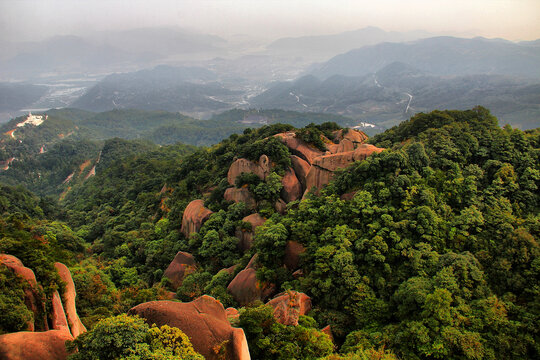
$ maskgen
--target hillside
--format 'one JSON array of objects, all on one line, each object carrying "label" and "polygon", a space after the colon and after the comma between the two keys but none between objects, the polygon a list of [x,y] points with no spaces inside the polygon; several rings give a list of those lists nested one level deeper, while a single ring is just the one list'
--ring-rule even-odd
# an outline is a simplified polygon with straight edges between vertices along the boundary
[{"label": "hillside", "polygon": [[277,83],[266,91],[252,99],[251,103],[256,107],[269,108],[278,107],[284,109],[300,111],[311,111],[344,115],[362,121],[379,125],[388,128],[416,113],[427,112],[437,109],[458,109],[462,110],[479,105],[489,107],[501,121],[523,129],[533,128],[537,126],[540,113],[540,83],[536,80],[525,80],[509,76],[489,75],[436,76],[401,62],[394,62],[371,74],[362,76],[352,76],[334,75],[322,81],[312,75],[307,75],[292,82]]},{"label": "hillside", "polygon": [[[17,197],[11,187],[0,195],[3,214],[0,229],[9,241],[0,243],[0,251],[20,258],[35,271],[48,266],[40,279],[54,291],[54,261],[64,261],[70,268],[77,291],[77,313],[89,331],[75,341],[81,353],[93,349],[91,339],[101,335],[97,320],[130,311],[157,325],[172,324],[193,338],[193,349],[211,359],[318,359],[427,359],[435,357],[454,359],[513,359],[536,358],[540,355],[538,262],[540,251],[537,241],[540,204],[539,129],[524,131],[507,126],[502,129],[486,108],[477,107],[471,110],[422,113],[370,139],[363,133],[327,123],[299,128],[279,123],[237,133],[211,147],[190,153],[181,146],[167,146],[108,161],[95,176],[75,185],[58,206],[28,195]],[[18,292],[17,312],[11,312],[14,326],[1,328],[4,333],[25,329],[24,293]],[[36,241],[37,221],[46,224],[61,213],[64,220],[44,232],[49,242]],[[193,325],[209,333],[202,342],[187,324],[198,324],[203,318],[207,325]],[[44,254],[39,263],[24,256],[35,248]],[[173,297],[183,302],[154,302]],[[109,318],[109,323],[128,321],[123,318]],[[15,211],[28,214],[21,221]],[[69,244],[68,252],[56,252]],[[14,237],[15,230],[27,235]],[[61,228],[65,235],[55,236]]]}]

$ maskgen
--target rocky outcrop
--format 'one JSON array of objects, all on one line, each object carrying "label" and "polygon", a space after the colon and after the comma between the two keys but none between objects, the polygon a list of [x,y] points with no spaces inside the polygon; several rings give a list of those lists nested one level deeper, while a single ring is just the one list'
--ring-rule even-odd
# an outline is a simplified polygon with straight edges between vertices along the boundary
[{"label": "rocky outcrop", "polygon": [[239,249],[242,251],[246,251],[250,249],[252,245],[254,232],[257,227],[263,224],[266,220],[261,216],[257,213],[255,213],[250,215],[243,218],[242,221],[251,224],[251,228],[250,230],[242,228],[238,228],[236,231],[236,236],[239,240]]},{"label": "rocky outcrop", "polygon": [[314,187],[321,189],[324,185],[328,184],[333,177],[335,170],[346,167],[356,161],[364,160],[373,153],[381,153],[384,149],[368,144],[361,144],[353,151],[321,156],[315,159],[306,178],[306,191],[308,191]]},{"label": "rocky outcrop", "polygon": [[343,140],[347,140],[353,143],[355,149],[359,145],[367,141],[368,137],[364,132],[353,129],[345,129],[343,130],[337,130],[332,133],[333,140],[339,143],[343,141]]},{"label": "rocky outcrop", "polygon": [[328,335],[331,341],[335,344],[335,342],[332,330],[331,329],[331,325],[328,325],[322,329],[321,328],[321,332],[322,332]]},{"label": "rocky outcrop", "polygon": [[282,215],[285,214],[287,208],[287,204],[281,199],[279,199],[275,202],[274,206],[275,210],[280,214]]},{"label": "rocky outcrop", "polygon": [[266,283],[257,280],[256,275],[255,263],[257,254],[250,261],[244,270],[240,271],[236,276],[229,284],[227,288],[228,292],[232,294],[233,298],[242,306],[250,304],[257,300],[261,300],[263,301],[269,297],[275,290],[275,285]]},{"label": "rocky outcrop", "polygon": [[[227,179],[230,185],[235,185],[236,178],[243,173],[252,173],[258,176],[263,181],[268,173],[269,161],[267,155],[262,155],[259,163],[256,163],[244,158],[237,159],[230,167],[228,171]],[[262,163],[265,168],[260,165]]]},{"label": "rocky outcrop", "polygon": [[44,360],[66,360],[69,354],[64,343],[68,340],[73,340],[73,337],[68,332],[60,330],[50,330],[43,332],[19,332],[0,335],[0,359],[5,360],[27,360],[31,359]]},{"label": "rocky outcrop", "polygon": [[299,316],[307,314],[311,309],[311,298],[305,294],[295,291],[288,291],[277,296],[266,304],[274,308],[274,316],[279,323],[286,325],[298,326]]},{"label": "rocky outcrop", "polygon": [[304,190],[306,186],[306,178],[308,173],[311,166],[308,162],[299,157],[295,155],[291,155],[291,162],[296,176],[300,182]]},{"label": "rocky outcrop", "polygon": [[306,161],[311,165],[315,158],[320,156],[325,153],[317,149],[300,139],[295,137],[295,132],[287,132],[274,135],[280,139],[282,143],[286,145],[290,149],[292,153],[298,156]]},{"label": "rocky outcrop", "polygon": [[287,203],[300,199],[302,195],[302,187],[300,183],[293,170],[290,168],[285,171],[285,174],[282,179],[282,183],[283,187],[281,191],[281,196],[283,200]]},{"label": "rocky outcrop", "polygon": [[178,252],[173,260],[164,272],[163,276],[169,279],[171,283],[172,288],[176,291],[179,286],[181,286],[183,281],[186,276],[192,273],[196,270],[197,266],[196,262],[194,258],[190,253],[184,252]]},{"label": "rocky outcrop", "polygon": [[199,199],[200,200],[194,200],[188,204],[183,214],[181,231],[187,238],[192,233],[198,232],[203,223],[208,219],[213,212],[210,210],[204,207],[204,201]]},{"label": "rocky outcrop", "polygon": [[243,202],[245,203],[248,209],[256,209],[256,201],[247,188],[227,188],[224,194],[224,199],[228,201],[232,201],[236,203]]},{"label": "rocky outcrop", "polygon": [[159,327],[165,325],[179,328],[189,337],[195,350],[201,354],[207,359],[212,360],[224,359],[233,360],[245,360],[250,359],[247,341],[243,329],[233,328],[228,321],[225,309],[220,302],[209,296],[205,295],[189,303],[182,303],[170,301],[152,301],[138,305],[130,310],[128,314],[141,316],[149,324],[155,324]]},{"label": "rocky outcrop", "polygon": [[0,264],[4,265],[8,268],[15,274],[27,281],[30,286],[24,290],[25,297],[24,301],[26,306],[33,314],[34,320],[29,320],[27,330],[32,331],[39,331],[48,330],[48,326],[47,321],[44,315],[44,305],[40,299],[40,293],[34,272],[30,269],[24,266],[22,262],[17,257],[6,254],[0,254]]},{"label": "rocky outcrop", "polygon": [[72,335],[70,331],[69,327],[61,299],[61,298],[57,290],[53,293],[52,304],[52,308],[50,316],[51,320],[51,328],[54,330],[60,330],[68,333]]},{"label": "rocky outcrop", "polygon": [[232,307],[230,307],[225,310],[226,314],[226,316],[229,321],[239,319],[240,315],[239,311],[236,309]]},{"label": "rocky outcrop", "polygon": [[62,280],[66,285],[65,291],[63,295],[64,303],[64,309],[67,316],[67,320],[72,334],[75,337],[79,336],[82,333],[87,331],[84,325],[81,321],[77,313],[75,300],[76,296],[76,292],[74,283],[71,274],[69,270],[64,264],[57,262],[55,266]]},{"label": "rocky outcrop", "polygon": [[300,261],[300,255],[305,252],[305,247],[301,244],[296,241],[288,241],[286,245],[284,260],[284,263],[288,270],[293,271],[298,269]]}]

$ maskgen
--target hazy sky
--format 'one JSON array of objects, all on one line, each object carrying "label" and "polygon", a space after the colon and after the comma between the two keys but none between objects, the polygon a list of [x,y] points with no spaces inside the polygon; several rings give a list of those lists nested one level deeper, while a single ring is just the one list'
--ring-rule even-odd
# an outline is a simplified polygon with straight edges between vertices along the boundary
[{"label": "hazy sky", "polygon": [[513,40],[530,40],[540,38],[540,0],[355,0],[151,0],[147,1],[133,0],[0,0],[0,37],[15,40],[41,38],[57,34],[80,34],[87,30],[105,30],[157,26],[176,26],[194,29],[218,35],[250,34],[272,38],[313,34],[325,34],[358,29],[368,26],[376,26],[386,30],[427,30],[433,32],[452,32],[491,37],[501,37]]}]

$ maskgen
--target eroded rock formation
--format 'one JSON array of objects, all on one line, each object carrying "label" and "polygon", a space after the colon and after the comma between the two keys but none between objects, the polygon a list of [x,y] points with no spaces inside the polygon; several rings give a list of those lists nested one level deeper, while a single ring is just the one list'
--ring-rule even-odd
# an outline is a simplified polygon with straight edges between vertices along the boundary
[{"label": "eroded rock formation", "polygon": [[71,274],[69,270],[64,264],[57,262],[55,266],[62,280],[66,285],[65,292],[63,296],[64,302],[64,309],[66,314],[69,327],[73,336],[76,337],[82,333],[86,332],[86,328],[80,319],[77,313],[75,300],[76,298],[76,292],[74,283]]},{"label": "eroded rock formation", "polygon": [[264,218],[257,213],[255,213],[250,215],[243,218],[242,221],[246,222],[251,224],[251,230],[243,229],[239,228],[236,232],[236,236],[239,240],[239,245],[240,250],[245,251],[249,250],[251,248],[253,241],[253,237],[255,229],[266,221]]},{"label": "eroded rock formation", "polygon": [[302,187],[293,169],[290,168],[286,170],[285,174],[282,179],[282,183],[283,187],[281,191],[281,197],[286,203],[294,201],[300,199],[302,196]]},{"label": "eroded rock formation", "polygon": [[40,293],[34,272],[30,269],[24,266],[22,262],[17,257],[6,254],[0,254],[0,264],[4,265],[16,274],[26,280],[30,286],[24,290],[25,296],[24,302],[26,306],[34,314],[34,320],[28,322],[28,326],[27,330],[32,331],[40,331],[49,330],[47,321],[44,315],[44,305],[40,300]]},{"label": "eroded rock formation", "polygon": [[300,261],[300,255],[305,252],[305,247],[301,244],[296,241],[288,241],[286,245],[284,260],[284,263],[288,270],[293,271],[299,268]]},{"label": "eroded rock formation", "polygon": [[293,153],[306,161],[311,164],[316,157],[322,156],[325,153],[315,148],[309,144],[300,139],[295,136],[295,132],[287,132],[285,133],[276,134],[275,136],[279,138]]},{"label": "eroded rock formation", "polygon": [[227,289],[241,306],[247,305],[257,300],[266,300],[275,290],[275,285],[264,283],[256,279],[256,270],[255,268],[256,254],[250,261],[244,270],[240,271],[232,281],[228,285]]},{"label": "eroded rock formation", "polygon": [[[210,360],[226,359],[231,360],[245,360],[250,359],[247,341],[243,329],[233,328],[228,321],[226,311],[220,302],[209,296],[205,295],[191,302],[183,303],[168,301],[153,301],[137,305],[128,312],[132,315],[139,315],[149,324],[155,324],[159,326],[167,325],[181,329],[190,339],[195,350]],[[225,356],[217,353],[224,350]]]},{"label": "eroded rock formation", "polygon": [[163,276],[169,279],[174,290],[181,286],[183,281],[186,276],[192,273],[196,270],[197,265],[195,260],[193,256],[189,253],[185,252],[178,252],[173,260],[164,272]]},{"label": "eroded rock formation", "polygon": [[187,238],[191,233],[198,232],[203,223],[208,219],[213,212],[210,210],[204,207],[204,201],[199,199],[200,200],[194,200],[188,204],[183,214],[181,231]]},{"label": "eroded rock formation", "polygon": [[248,209],[256,209],[256,201],[247,188],[236,188],[227,188],[224,194],[224,199],[228,201],[232,201],[236,203],[243,202],[245,203]]},{"label": "eroded rock formation", "polygon": [[274,316],[279,323],[286,325],[290,325],[294,326],[298,325],[299,316],[307,314],[311,309],[311,298],[305,294],[295,291],[288,291],[277,296],[266,304],[274,307]]},{"label": "eroded rock formation", "polygon": [[42,332],[19,332],[6,334],[0,336],[0,359],[5,360],[28,360],[32,359],[41,360],[66,360],[69,354],[66,349],[65,342],[73,339],[69,332],[61,330],[51,330]]}]

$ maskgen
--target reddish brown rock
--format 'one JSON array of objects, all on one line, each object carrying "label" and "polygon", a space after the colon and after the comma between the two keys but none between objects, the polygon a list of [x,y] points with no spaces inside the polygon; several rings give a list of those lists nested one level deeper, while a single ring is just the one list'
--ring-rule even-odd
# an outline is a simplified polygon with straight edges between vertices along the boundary
[{"label": "reddish brown rock", "polygon": [[295,155],[291,155],[291,158],[292,166],[296,175],[296,176],[302,185],[303,189],[305,189],[306,183],[306,178],[310,168],[311,167],[309,163],[301,158]]},{"label": "reddish brown rock", "polygon": [[87,331],[84,325],[81,321],[77,313],[75,300],[76,298],[76,291],[74,283],[71,274],[69,270],[64,264],[57,262],[55,266],[62,280],[66,284],[66,288],[63,296],[64,302],[64,309],[66,313],[69,327],[74,338],[78,336],[82,333]]},{"label": "reddish brown rock", "polygon": [[283,200],[287,203],[300,199],[302,195],[302,187],[293,170],[290,168],[286,170],[285,174],[282,179],[282,183],[283,187],[281,192],[281,196]]},{"label": "reddish brown rock", "polygon": [[288,270],[292,271],[296,270],[299,266],[300,259],[300,255],[305,252],[305,247],[301,244],[296,241],[288,241],[286,245],[284,260],[284,264],[285,264]]},{"label": "reddish brown rock", "polygon": [[[247,342],[243,329],[233,328],[228,321],[224,307],[220,302],[209,296],[205,295],[189,303],[182,303],[170,301],[152,301],[138,305],[130,310],[128,314],[141,316],[149,324],[155,324],[159,327],[165,325],[179,328],[189,337],[195,350],[210,360],[226,359],[235,360],[245,360],[250,358]],[[218,353],[223,345],[225,349],[225,356]]]},{"label": "reddish brown rock", "polygon": [[244,202],[248,209],[256,209],[256,202],[255,200],[247,188],[227,188],[224,194],[224,199],[228,201],[234,201],[235,203]]},{"label": "reddish brown rock", "polygon": [[178,252],[173,260],[164,272],[163,276],[169,279],[174,290],[181,286],[183,281],[186,276],[196,271],[197,266],[196,262],[194,258],[190,253],[184,252]]},{"label": "reddish brown rock", "polygon": [[353,191],[341,195],[340,198],[341,200],[350,201],[354,197],[357,192],[358,191]]},{"label": "reddish brown rock", "polygon": [[39,289],[34,272],[30,269],[24,266],[20,260],[14,256],[5,254],[0,254],[0,264],[4,265],[16,274],[26,280],[30,286],[24,290],[25,295],[25,299],[24,299],[26,307],[34,314],[34,321],[30,320],[27,325],[29,331],[39,331],[48,330],[48,326],[45,315],[43,315],[44,311],[44,305],[40,300]]},{"label": "reddish brown rock", "polygon": [[282,199],[278,199],[275,204],[274,207],[277,212],[282,215],[285,214],[285,213],[287,209],[287,205]]},{"label": "reddish brown rock", "polygon": [[224,271],[225,271],[230,275],[234,274],[234,273],[239,265],[237,264],[230,267],[219,270],[221,271],[219,272]]},{"label": "reddish brown rock", "polygon": [[295,291],[288,291],[277,296],[266,304],[274,307],[274,316],[279,323],[286,325],[298,326],[299,316],[307,314],[311,309],[311,298],[305,294]]},{"label": "reddish brown rock", "polygon": [[253,241],[253,237],[255,229],[266,221],[264,218],[257,213],[254,213],[242,219],[242,221],[247,222],[251,224],[251,230],[243,229],[238,228],[236,231],[236,235],[239,240],[239,245],[240,250],[245,251],[249,250],[251,248]]},{"label": "reddish brown rock", "polygon": [[295,137],[295,132],[287,132],[274,135],[280,139],[293,153],[306,161],[311,164],[315,158],[324,154],[325,153],[317,149],[300,139]]},{"label": "reddish brown rock", "polygon": [[271,169],[271,165],[270,160],[267,155],[264,155],[264,154],[260,156],[259,161],[259,165],[261,168],[263,172],[264,176],[264,179],[270,173]]},{"label": "reddish brown rock", "polygon": [[208,219],[213,212],[210,210],[204,207],[204,201],[199,199],[200,200],[194,200],[188,204],[183,214],[181,231],[187,238],[192,233],[198,232],[203,223]]},{"label": "reddish brown rock", "polygon": [[240,314],[239,314],[238,310],[232,307],[230,307],[225,310],[227,319],[228,319],[230,323],[231,319],[233,321],[239,319]]},{"label": "reddish brown rock", "polygon": [[299,269],[295,271],[292,274],[292,276],[296,279],[298,279],[304,276],[304,273],[302,269]]},{"label": "reddish brown rock", "polygon": [[61,299],[61,298],[57,290],[53,293],[52,304],[52,308],[50,316],[51,320],[51,328],[54,330],[59,330],[64,331],[71,334],[65,313]]},{"label": "reddish brown rock", "polygon": [[333,139],[339,143],[340,142],[344,140],[346,140],[350,141],[356,146],[363,143],[367,141],[368,137],[364,132],[353,129],[346,129],[346,131],[342,130],[338,130],[332,133],[333,137]]},{"label": "reddish brown rock", "polygon": [[347,167],[354,162],[364,160],[370,155],[375,152],[378,153],[385,149],[375,147],[374,145],[366,144],[359,144],[356,150],[347,152],[321,156],[315,159],[306,178],[306,191],[308,191],[314,187],[321,189],[324,185],[328,184],[333,177],[333,172],[338,169]]},{"label": "reddish brown rock", "polygon": [[266,283],[257,280],[255,265],[257,254],[250,261],[244,270],[240,271],[227,287],[228,292],[232,294],[233,298],[242,306],[248,305],[258,300],[266,300],[275,290],[275,285]]},{"label": "reddish brown rock", "polygon": [[[252,173],[258,176],[261,180],[265,180],[265,170],[258,164],[244,158],[240,158],[233,162],[233,163],[230,167],[228,172],[227,179],[230,185],[235,185],[236,177],[243,173]],[[267,166],[268,166],[268,159],[266,156],[266,165],[264,160],[261,162]]]},{"label": "reddish brown rock", "polygon": [[0,359],[5,360],[28,360],[32,359],[43,360],[66,360],[69,354],[64,343],[68,340],[73,340],[72,336],[67,332],[59,330],[50,330],[43,332],[19,332],[0,335]]},{"label": "reddish brown rock", "polygon": [[332,343],[335,343],[333,334],[330,325],[328,325],[322,329],[321,330],[321,331],[329,336]]}]

